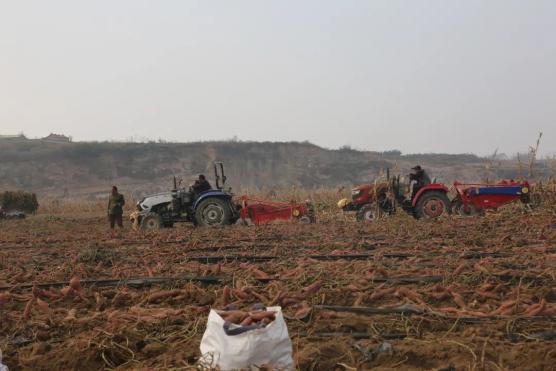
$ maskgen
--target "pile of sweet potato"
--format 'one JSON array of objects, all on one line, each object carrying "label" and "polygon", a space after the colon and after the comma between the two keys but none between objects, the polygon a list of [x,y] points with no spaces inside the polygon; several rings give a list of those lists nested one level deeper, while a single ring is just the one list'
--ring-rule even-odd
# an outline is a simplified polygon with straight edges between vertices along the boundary
[{"label": "pile of sweet potato", "polygon": [[267,310],[263,307],[259,308],[261,309],[245,310],[232,309],[230,310],[220,310],[216,312],[226,321],[238,325],[244,326],[248,326],[258,324],[267,325],[276,319],[276,312]]}]

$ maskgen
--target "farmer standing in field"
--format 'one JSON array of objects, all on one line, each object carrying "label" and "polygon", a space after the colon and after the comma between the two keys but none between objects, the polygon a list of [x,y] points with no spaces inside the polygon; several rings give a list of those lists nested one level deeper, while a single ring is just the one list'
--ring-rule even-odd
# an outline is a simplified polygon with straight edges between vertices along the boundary
[{"label": "farmer standing in field", "polygon": [[123,228],[123,207],[125,204],[124,196],[118,192],[118,188],[115,186],[113,186],[109,199],[108,206],[108,215],[110,224],[110,228],[113,230],[116,223],[121,228]]}]

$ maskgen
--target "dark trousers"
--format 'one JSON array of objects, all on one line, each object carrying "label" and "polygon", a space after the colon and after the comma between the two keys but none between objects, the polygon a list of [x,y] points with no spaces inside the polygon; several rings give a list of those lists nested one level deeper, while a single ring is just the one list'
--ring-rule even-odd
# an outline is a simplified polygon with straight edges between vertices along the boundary
[{"label": "dark trousers", "polygon": [[109,215],[110,227],[112,229],[114,229],[116,223],[121,228],[123,228],[123,221],[122,214],[111,214]]}]

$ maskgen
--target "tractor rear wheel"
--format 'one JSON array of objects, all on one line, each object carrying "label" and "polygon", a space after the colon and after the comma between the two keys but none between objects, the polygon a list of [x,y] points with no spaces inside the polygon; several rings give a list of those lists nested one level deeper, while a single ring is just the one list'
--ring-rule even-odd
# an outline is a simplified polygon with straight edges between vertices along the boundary
[{"label": "tractor rear wheel", "polygon": [[377,210],[376,205],[372,204],[373,203],[369,203],[364,205],[358,210],[356,215],[356,219],[360,221],[372,221],[378,219],[379,215],[377,214]]},{"label": "tractor rear wheel", "polygon": [[231,224],[232,214],[230,207],[229,202],[220,198],[211,197],[201,201],[195,212],[195,219],[199,225],[204,226],[226,225]]},{"label": "tractor rear wheel", "polygon": [[439,191],[428,191],[419,197],[415,210],[415,215],[418,219],[423,218],[433,219],[445,214],[451,214],[451,203],[446,193]]},{"label": "tractor rear wheel", "polygon": [[155,213],[151,213],[146,216],[141,220],[141,224],[140,225],[142,230],[145,231],[151,231],[158,230],[160,229],[162,225],[162,221],[160,216],[159,215]]}]

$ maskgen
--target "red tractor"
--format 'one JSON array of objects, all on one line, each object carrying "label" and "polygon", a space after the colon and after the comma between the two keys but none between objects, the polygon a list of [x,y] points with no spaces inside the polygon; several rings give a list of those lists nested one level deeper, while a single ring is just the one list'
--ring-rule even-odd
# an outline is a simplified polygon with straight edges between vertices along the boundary
[{"label": "red tractor", "polygon": [[451,214],[451,202],[448,196],[449,189],[443,184],[434,182],[421,188],[411,197],[412,193],[407,186],[402,185],[398,176],[390,179],[384,182],[377,182],[373,184],[367,184],[356,187],[351,190],[353,200],[343,199],[338,202],[338,207],[345,211],[355,211],[358,220],[374,220],[382,215],[394,213],[399,205],[404,210],[416,218],[436,218],[442,215]]}]

